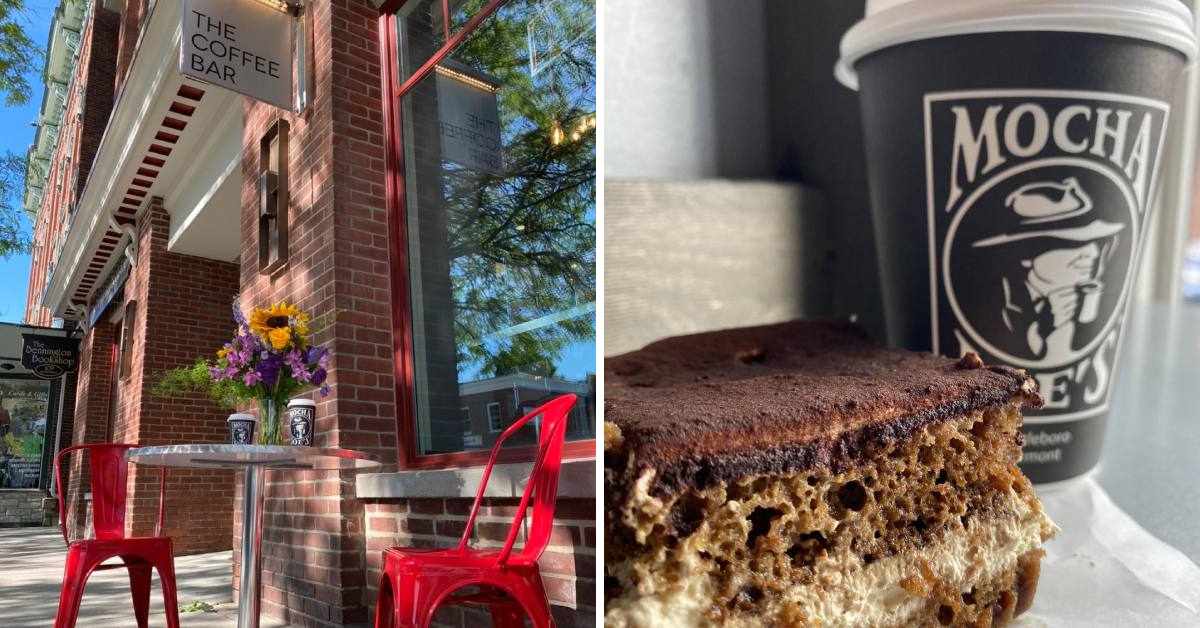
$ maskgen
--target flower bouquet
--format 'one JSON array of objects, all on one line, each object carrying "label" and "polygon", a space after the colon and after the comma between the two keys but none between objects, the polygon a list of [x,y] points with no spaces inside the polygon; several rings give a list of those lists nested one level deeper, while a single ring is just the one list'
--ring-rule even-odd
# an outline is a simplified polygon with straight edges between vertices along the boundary
[{"label": "flower bouquet", "polygon": [[329,390],[326,380],[330,356],[325,348],[310,345],[310,317],[294,305],[281,301],[267,308],[253,308],[248,320],[238,307],[234,305],[234,318],[237,324],[235,337],[218,350],[214,361],[200,359],[192,366],[166,372],[154,391],[167,396],[185,392],[205,391],[220,404],[232,408],[254,401],[259,405],[260,411],[257,441],[261,444],[279,445],[285,442],[281,428],[280,414],[288,399],[307,387],[317,387],[323,397]]}]

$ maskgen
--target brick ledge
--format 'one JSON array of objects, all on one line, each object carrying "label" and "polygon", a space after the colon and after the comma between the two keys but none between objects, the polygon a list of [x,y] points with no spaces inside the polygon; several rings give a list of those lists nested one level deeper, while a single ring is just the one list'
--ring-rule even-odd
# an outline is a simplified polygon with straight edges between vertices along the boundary
[{"label": "brick ledge", "polygon": [[[356,479],[356,492],[359,499],[370,500],[417,498],[473,498],[482,475],[482,466],[450,469],[416,470],[388,473],[359,474]],[[558,494],[560,498],[595,498],[596,462],[594,458],[564,461],[559,481]],[[496,464],[486,492],[486,497],[519,497],[524,488],[532,463]]]}]

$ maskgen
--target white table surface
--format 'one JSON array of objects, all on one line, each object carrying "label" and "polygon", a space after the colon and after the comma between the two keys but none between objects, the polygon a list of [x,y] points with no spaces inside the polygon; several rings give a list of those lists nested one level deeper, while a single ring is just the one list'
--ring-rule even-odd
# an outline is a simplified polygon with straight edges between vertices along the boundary
[{"label": "white table surface", "polygon": [[1103,454],[1095,478],[1119,507],[1153,534],[1200,564],[1200,305],[1177,306],[1134,304],[1119,360]]},{"label": "white table surface", "polygon": [[264,445],[201,444],[173,445],[143,447],[129,450],[126,457],[133,463],[156,466],[207,468],[244,468],[248,466],[262,466],[269,469],[311,470],[358,470],[378,467],[382,464],[369,454],[347,449]]}]

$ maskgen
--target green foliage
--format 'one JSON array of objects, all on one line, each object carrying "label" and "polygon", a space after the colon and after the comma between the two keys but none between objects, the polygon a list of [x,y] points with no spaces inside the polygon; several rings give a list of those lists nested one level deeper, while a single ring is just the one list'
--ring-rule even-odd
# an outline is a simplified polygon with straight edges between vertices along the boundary
[{"label": "green foliage", "polygon": [[19,457],[27,459],[36,459],[40,457],[44,446],[44,435],[37,433],[31,433],[18,437],[11,433],[4,435],[4,440],[10,452]]},{"label": "green foliage", "polygon": [[217,612],[216,607],[207,602],[199,600],[195,600],[183,605],[179,609],[179,613],[192,613],[196,612],[213,613]]},{"label": "green foliage", "polygon": [[496,377],[520,373],[552,377],[556,375],[557,368],[553,356],[546,355],[544,342],[535,335],[522,334],[512,338],[509,345],[498,350],[484,359],[482,371]]},{"label": "green foliage", "polygon": [[[14,254],[29,252],[30,244],[29,228],[22,209],[22,198],[25,173],[25,158],[9,153],[0,156],[0,259],[5,259]],[[0,49],[5,43],[0,35]]]},{"label": "green foliage", "polygon": [[[7,106],[19,106],[29,101],[31,94],[31,86],[26,76],[39,65],[43,53],[32,41],[26,31],[25,5],[24,0],[0,0],[0,95]],[[22,210],[23,194],[26,163],[23,157],[9,153],[0,156],[0,259],[6,259],[12,255],[28,252],[31,244],[29,229]]]},{"label": "green foliage", "polygon": [[[491,333],[595,301],[596,287],[595,258],[595,129],[582,123],[595,113],[596,46],[591,24],[595,11],[593,0],[554,2],[514,0],[497,12],[454,54],[454,58],[496,78],[505,170],[498,174],[474,173],[447,163],[442,184],[449,217],[451,272],[454,285],[456,342],[460,369],[471,364],[494,375],[520,371],[551,375],[562,351],[573,342],[593,340],[595,319],[589,315],[575,316],[504,338],[491,337]],[[529,43],[530,17],[540,12],[549,32],[565,33],[551,60],[541,59],[536,75],[530,72]],[[465,16],[476,13],[485,0],[467,0],[458,10]],[[551,142],[552,129],[562,129],[564,142]]]},{"label": "green foliage", "polygon": [[229,380],[223,381],[214,380],[210,374],[208,362],[199,358],[192,366],[175,368],[162,373],[159,379],[152,389],[154,395],[168,398],[198,394],[205,394],[219,405],[228,409],[234,409],[258,398],[258,394],[255,388],[245,386],[241,382]]},{"label": "green foliage", "polygon": [[31,88],[26,76],[36,65],[41,56],[41,50],[35,45],[26,32],[24,13],[26,9],[24,0],[0,0],[0,93],[9,107],[23,104],[29,101]]}]

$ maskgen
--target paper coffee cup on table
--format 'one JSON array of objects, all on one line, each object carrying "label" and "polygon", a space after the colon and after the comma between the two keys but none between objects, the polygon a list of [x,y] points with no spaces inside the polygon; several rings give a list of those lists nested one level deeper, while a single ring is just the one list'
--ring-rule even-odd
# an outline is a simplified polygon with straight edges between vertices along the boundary
[{"label": "paper coffee cup on table", "polygon": [[873,212],[889,338],[893,344],[952,356],[974,350],[988,362],[1026,369],[1040,384],[1046,407],[1026,413],[1023,471],[1037,483],[1076,477],[1092,468],[1099,459],[1113,379],[1122,376],[1117,359],[1136,270],[1164,163],[1170,120],[1183,115],[1173,100],[1184,66],[1197,53],[1191,13],[1179,0],[869,0],[866,17],[845,34],[835,75],[860,93]]},{"label": "paper coffee cup on table", "polygon": [[257,420],[254,415],[242,413],[236,413],[229,416],[227,420],[231,444],[239,445],[246,444],[254,444],[255,440],[255,431]]},{"label": "paper coffee cup on table", "polygon": [[290,444],[294,446],[312,446],[315,426],[315,401],[305,398],[297,398],[289,401],[287,411]]}]

